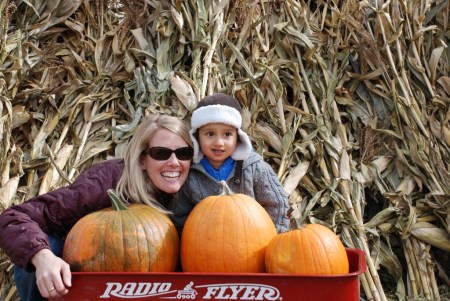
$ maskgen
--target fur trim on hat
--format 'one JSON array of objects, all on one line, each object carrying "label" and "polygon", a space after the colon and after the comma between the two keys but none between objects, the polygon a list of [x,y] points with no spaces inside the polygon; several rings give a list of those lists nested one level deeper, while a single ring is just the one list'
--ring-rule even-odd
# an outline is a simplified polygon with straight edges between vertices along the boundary
[{"label": "fur trim on hat", "polygon": [[189,132],[193,145],[194,154],[193,155],[193,162],[195,163],[199,163],[203,157],[204,156],[200,149],[199,144],[195,136],[196,132],[196,129],[191,129]]},{"label": "fur trim on hat", "polygon": [[239,129],[242,123],[242,118],[240,112],[234,108],[225,105],[215,104],[201,107],[195,110],[192,115],[191,122],[191,127],[196,130],[201,127],[207,124],[214,123],[221,123],[230,125],[235,127]]},{"label": "fur trim on hat", "polygon": [[238,129],[238,134],[240,138],[240,142],[236,148],[234,154],[233,152],[232,158],[235,160],[242,160],[247,159],[251,151],[252,147],[252,146],[251,142],[248,136],[242,129]]}]

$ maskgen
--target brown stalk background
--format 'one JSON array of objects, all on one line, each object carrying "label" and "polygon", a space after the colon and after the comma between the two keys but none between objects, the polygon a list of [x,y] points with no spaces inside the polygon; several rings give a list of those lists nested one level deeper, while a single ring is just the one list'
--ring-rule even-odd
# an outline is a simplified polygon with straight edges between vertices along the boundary
[{"label": "brown stalk background", "polygon": [[[449,300],[450,200],[449,48],[449,2],[441,0],[342,1],[255,0],[189,1],[174,0],[92,1],[5,1],[0,1],[0,211],[34,196],[68,184],[85,168],[94,162],[122,155],[125,145],[143,115],[156,112],[170,114],[187,120],[200,97],[216,92],[231,93],[244,107],[244,127],[252,138],[255,148],[273,167],[287,191],[293,208],[309,222],[322,223],[337,232],[347,246],[365,250],[367,257],[367,272],[359,277],[365,300]],[[12,278],[12,262],[0,251],[0,300],[17,300],[17,295]]]}]

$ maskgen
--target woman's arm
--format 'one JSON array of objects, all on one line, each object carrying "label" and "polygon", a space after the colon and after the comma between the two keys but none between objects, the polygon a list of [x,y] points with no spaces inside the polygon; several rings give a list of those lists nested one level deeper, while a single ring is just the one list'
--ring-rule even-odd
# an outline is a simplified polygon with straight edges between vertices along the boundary
[{"label": "woman's arm", "polygon": [[91,212],[110,206],[106,190],[110,188],[115,188],[123,169],[123,160],[110,160],[94,165],[85,171],[70,185],[45,194],[37,196],[19,205],[13,206],[5,210],[0,216],[0,246],[16,265],[30,270],[34,269],[30,262],[34,254],[43,249],[50,249],[47,233],[64,234],[82,217]]}]

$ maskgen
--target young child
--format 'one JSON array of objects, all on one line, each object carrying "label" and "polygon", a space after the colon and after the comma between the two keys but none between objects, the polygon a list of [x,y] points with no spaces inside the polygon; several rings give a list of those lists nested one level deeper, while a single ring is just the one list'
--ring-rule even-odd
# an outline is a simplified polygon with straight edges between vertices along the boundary
[{"label": "young child", "polygon": [[280,233],[288,230],[288,219],[286,214],[288,209],[288,200],[287,195],[270,165],[265,162],[260,155],[253,151],[249,137],[241,128],[242,122],[241,107],[237,100],[226,94],[218,93],[204,98],[199,102],[192,115],[190,135],[193,143],[194,155],[188,178],[185,184],[181,189],[171,208],[173,213],[172,219],[180,235],[188,215],[197,203],[208,196],[221,194],[223,189],[219,182],[224,180],[233,192],[249,195],[261,204],[269,214],[276,226],[278,232]]}]

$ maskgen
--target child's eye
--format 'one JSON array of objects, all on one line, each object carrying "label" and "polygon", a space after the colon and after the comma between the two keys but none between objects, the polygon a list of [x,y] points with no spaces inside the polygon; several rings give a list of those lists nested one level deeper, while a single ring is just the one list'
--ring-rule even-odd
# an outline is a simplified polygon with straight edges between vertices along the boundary
[{"label": "child's eye", "polygon": [[214,132],[206,132],[205,135],[209,137],[210,137],[214,136]]},{"label": "child's eye", "polygon": [[232,137],[233,135],[233,133],[231,132],[226,132],[225,135],[227,137]]}]

